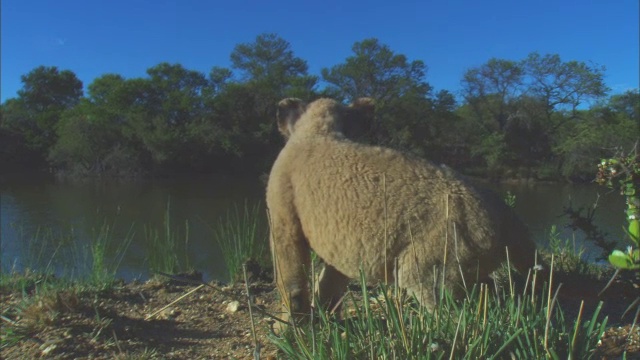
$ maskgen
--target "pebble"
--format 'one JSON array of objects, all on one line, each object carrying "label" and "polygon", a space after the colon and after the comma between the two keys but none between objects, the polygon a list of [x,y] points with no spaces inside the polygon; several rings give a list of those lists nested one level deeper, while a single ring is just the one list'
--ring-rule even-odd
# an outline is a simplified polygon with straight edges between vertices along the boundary
[{"label": "pebble", "polygon": [[240,308],[240,302],[238,301],[232,301],[227,304],[227,311],[233,313],[237,312]]}]

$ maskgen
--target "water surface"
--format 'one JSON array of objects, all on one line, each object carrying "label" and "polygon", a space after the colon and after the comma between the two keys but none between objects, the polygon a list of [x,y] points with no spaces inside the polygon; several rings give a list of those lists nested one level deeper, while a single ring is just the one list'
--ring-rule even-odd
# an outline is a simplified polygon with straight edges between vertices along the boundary
[{"label": "water surface", "polygon": [[[169,207],[171,230],[183,234],[178,245],[177,255],[183,267],[190,267],[204,272],[206,279],[226,279],[226,272],[221,252],[214,238],[213,230],[232,207],[260,203],[264,208],[264,184],[256,178],[246,179],[232,178],[200,179],[186,178],[152,181],[122,182],[87,182],[79,183],[59,182],[31,177],[23,179],[6,181],[0,189],[0,229],[3,271],[28,267],[45,267],[62,273],[84,274],[90,265],[90,237],[106,225],[111,227],[112,246],[107,256],[114,256],[116,245],[130,233],[134,235],[119,268],[118,275],[126,279],[149,277],[147,257],[152,245],[146,242],[145,229],[162,229],[166,226],[165,215]],[[595,185],[541,184],[495,185],[498,192],[504,195],[508,190],[516,196],[516,210],[529,226],[534,237],[539,244],[546,244],[551,225],[557,225],[561,237],[586,248],[591,260],[600,254],[599,249],[588,243],[582,243],[583,235],[565,227],[568,221],[563,215],[563,208],[572,203],[575,208],[592,206],[597,199],[599,207],[596,214],[596,223],[613,238],[623,238],[624,200],[619,194]],[[188,240],[184,236],[187,222],[189,231]],[[36,241],[43,238],[56,239],[55,241]]]}]

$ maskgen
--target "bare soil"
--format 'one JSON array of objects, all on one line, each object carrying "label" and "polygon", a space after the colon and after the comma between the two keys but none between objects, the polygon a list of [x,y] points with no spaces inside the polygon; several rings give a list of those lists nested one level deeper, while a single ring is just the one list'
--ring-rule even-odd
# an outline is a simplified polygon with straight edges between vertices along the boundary
[{"label": "bare soil", "polygon": [[[256,353],[263,359],[282,358],[268,338],[273,320],[259,311],[253,311],[256,339],[252,334],[252,323],[247,302],[248,297],[243,283],[231,286],[214,283],[202,286],[153,279],[146,282],[121,283],[106,291],[58,291],[56,295],[24,305],[22,293],[2,290],[3,335],[7,334],[8,326],[12,329],[3,341],[6,345],[1,352],[2,359],[31,359],[40,358],[63,359],[253,359]],[[621,314],[632,301],[628,296],[611,296],[606,300],[602,315],[608,315],[610,326],[603,337],[596,359],[618,359],[626,348],[628,359],[640,359],[640,329],[631,322],[636,313],[621,318]],[[253,303],[270,314],[277,314],[279,308],[276,292],[271,282],[258,281],[250,284],[249,289]],[[579,302],[570,300],[561,302],[562,309],[579,308]],[[595,301],[586,303],[585,315],[590,317]],[[193,289],[197,289],[178,302],[162,310],[166,306]],[[21,307],[21,312],[5,311]],[[8,342],[13,336],[18,340],[12,344]]]}]

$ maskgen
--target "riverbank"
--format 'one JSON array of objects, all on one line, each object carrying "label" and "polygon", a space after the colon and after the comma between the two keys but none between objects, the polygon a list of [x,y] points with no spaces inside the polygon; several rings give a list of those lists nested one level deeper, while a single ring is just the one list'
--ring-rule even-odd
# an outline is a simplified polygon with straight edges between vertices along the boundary
[{"label": "riverbank", "polygon": [[[0,290],[2,295],[2,359],[42,358],[63,359],[89,358],[96,359],[219,359],[226,358],[251,359],[258,348],[261,359],[288,358],[274,346],[270,330],[275,321],[267,314],[278,314],[279,307],[273,283],[259,280],[230,285],[213,282],[205,286],[181,283],[161,278],[154,278],[144,282],[116,282],[108,286],[96,287],[77,284],[56,285],[58,280],[36,275],[14,275],[4,279]],[[617,359],[626,348],[628,359],[640,358],[640,330],[632,322],[633,314],[620,317],[632,300],[617,281],[605,296],[600,318],[609,317],[609,325],[595,349],[597,359]],[[572,323],[580,304],[577,298],[564,298],[558,304],[566,312],[566,321]],[[358,306],[346,305],[346,314],[355,314],[363,299],[361,288],[357,283],[349,289]],[[582,316],[589,320],[598,302],[587,298]],[[251,314],[247,305],[247,288],[255,308]],[[585,287],[601,286],[602,282],[585,282]],[[374,288],[367,288],[367,297],[376,297]],[[371,306],[373,317],[379,317],[375,306]]]},{"label": "riverbank", "polygon": [[[249,358],[254,348],[244,283],[232,287],[212,282],[208,288],[177,283],[158,278],[143,282],[117,283],[107,289],[71,286],[48,290],[40,287],[47,279],[40,277],[26,282],[26,295],[19,289],[2,288],[2,359],[46,358],[65,359],[89,358],[96,359],[194,359]],[[249,287],[254,304],[275,313],[276,302],[275,293],[270,283],[252,283]],[[266,317],[254,314],[256,335],[261,347],[261,358],[265,359],[276,355],[276,349],[267,338],[271,321]],[[173,306],[165,307],[187,293],[191,293]]]}]

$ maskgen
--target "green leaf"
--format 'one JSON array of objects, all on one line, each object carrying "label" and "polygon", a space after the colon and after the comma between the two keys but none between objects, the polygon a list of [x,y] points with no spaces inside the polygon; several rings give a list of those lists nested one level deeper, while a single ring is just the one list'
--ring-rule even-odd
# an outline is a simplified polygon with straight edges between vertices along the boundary
[{"label": "green leaf", "polygon": [[619,250],[614,250],[608,257],[609,262],[614,266],[621,269],[633,269],[633,264],[629,255]]},{"label": "green leaf", "polygon": [[640,221],[636,219],[630,221],[628,229],[624,229],[627,234],[631,239],[637,246],[640,246]]},{"label": "green leaf", "polygon": [[624,191],[624,195],[630,197],[635,195],[636,194],[636,190],[634,184],[632,183],[628,183],[626,184],[626,188]]}]

